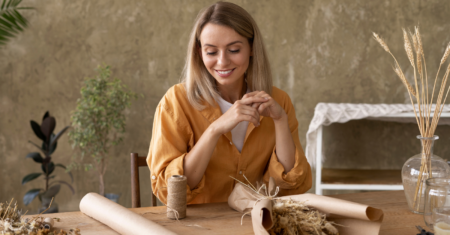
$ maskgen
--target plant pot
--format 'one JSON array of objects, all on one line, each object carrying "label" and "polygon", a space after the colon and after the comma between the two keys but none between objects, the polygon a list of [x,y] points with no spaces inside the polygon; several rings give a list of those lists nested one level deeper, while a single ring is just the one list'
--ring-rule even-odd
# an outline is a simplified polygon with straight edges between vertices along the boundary
[{"label": "plant pot", "polygon": [[120,196],[120,194],[109,193],[105,193],[105,195],[104,196],[112,201],[116,203],[118,203]]},{"label": "plant pot", "polygon": [[450,172],[450,168],[446,161],[439,157],[433,154],[434,141],[440,138],[438,136],[428,137],[416,136],[421,142],[422,147],[420,153],[408,159],[404,164],[402,170],[402,180],[405,194],[409,209],[413,212],[419,214],[423,214],[424,210],[425,194],[426,185],[425,182],[428,178],[443,177],[449,177]]}]

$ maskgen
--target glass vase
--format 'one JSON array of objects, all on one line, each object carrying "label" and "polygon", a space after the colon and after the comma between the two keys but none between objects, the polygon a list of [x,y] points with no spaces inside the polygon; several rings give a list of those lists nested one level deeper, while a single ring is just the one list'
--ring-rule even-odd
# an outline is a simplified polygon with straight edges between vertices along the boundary
[{"label": "glass vase", "polygon": [[424,212],[424,220],[427,226],[433,231],[435,223],[440,221],[436,221],[435,215],[433,218],[433,210],[437,210],[436,209],[450,206],[450,178],[440,178],[434,177],[436,178],[431,178],[426,181],[425,203]]},{"label": "glass vase", "polygon": [[421,153],[418,154],[408,159],[404,164],[402,170],[402,180],[405,194],[409,209],[413,212],[419,214],[423,214],[424,210],[426,179],[437,177],[444,178],[449,177],[450,169],[449,165],[441,158],[433,154],[434,141],[440,138],[436,135],[432,137],[422,137],[420,135],[416,137],[421,141]]}]

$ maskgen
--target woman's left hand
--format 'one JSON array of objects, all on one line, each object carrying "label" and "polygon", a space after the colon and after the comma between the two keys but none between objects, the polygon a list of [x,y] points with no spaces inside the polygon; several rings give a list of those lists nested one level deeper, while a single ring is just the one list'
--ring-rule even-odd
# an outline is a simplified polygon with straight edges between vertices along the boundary
[{"label": "woman's left hand", "polygon": [[253,102],[252,107],[257,108],[258,111],[261,116],[271,117],[274,121],[279,120],[284,117],[287,116],[286,113],[282,107],[269,95],[266,92],[262,91],[255,91],[244,95],[243,98],[254,97],[252,96],[258,97],[262,97],[268,100],[267,102],[263,103],[254,103]]}]

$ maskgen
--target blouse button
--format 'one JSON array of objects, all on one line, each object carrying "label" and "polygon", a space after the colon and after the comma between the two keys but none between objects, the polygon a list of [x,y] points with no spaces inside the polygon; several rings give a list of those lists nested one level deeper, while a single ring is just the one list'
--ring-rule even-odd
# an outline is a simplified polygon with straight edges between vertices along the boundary
[{"label": "blouse button", "polygon": [[230,140],[230,145],[232,145],[232,142]]},{"label": "blouse button", "polygon": [[154,180],[155,180],[156,177],[154,175],[151,177],[153,181]]},{"label": "blouse button", "polygon": [[242,171],[240,171],[239,174],[242,174]]}]

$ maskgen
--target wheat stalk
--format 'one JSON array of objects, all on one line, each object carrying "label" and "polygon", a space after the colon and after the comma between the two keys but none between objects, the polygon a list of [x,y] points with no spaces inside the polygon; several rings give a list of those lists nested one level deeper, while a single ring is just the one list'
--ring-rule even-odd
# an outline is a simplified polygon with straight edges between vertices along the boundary
[{"label": "wheat stalk", "polygon": [[[423,99],[423,103],[425,104],[424,114],[426,117],[425,128],[425,132],[427,132],[429,128],[429,123],[431,104],[432,102],[429,101],[428,84],[428,79],[425,60],[420,32],[418,27],[415,27],[415,32],[414,34],[410,33],[412,38],[417,44],[418,45],[414,45],[416,54],[418,72],[421,78],[422,83],[423,81],[423,77],[425,76],[425,81],[426,87],[427,88],[423,87],[421,88],[426,90],[426,99],[426,101],[424,97]],[[425,93],[423,93],[423,97],[425,96]],[[424,74],[424,69],[425,71],[425,75]]]},{"label": "wheat stalk", "polygon": [[373,35],[375,39],[384,49],[386,51],[389,53],[390,53],[390,51],[387,45],[381,37],[379,37],[379,35],[374,32],[373,31]]},{"label": "wheat stalk", "polygon": [[401,68],[396,65],[394,69],[394,70],[400,79],[407,88],[408,92],[409,92],[414,96],[416,96],[416,94],[413,88],[406,79],[406,78],[401,69]]},{"label": "wheat stalk", "polygon": [[450,53],[450,42],[447,46],[442,59],[441,58],[441,63],[440,63],[441,65],[444,64]]},{"label": "wheat stalk", "polygon": [[[416,97],[416,93],[412,87],[408,82],[405,77],[401,69],[399,64],[394,55],[390,52],[389,48],[385,42],[379,35],[374,32],[373,31],[373,36],[374,38],[385,50],[387,52],[391,55],[394,60],[396,64],[396,68],[398,68],[399,73],[397,74],[401,74],[399,76],[402,82],[405,84],[408,91],[413,108],[416,118],[416,120],[419,126],[419,129],[422,133],[422,129],[420,127],[420,123],[417,117],[417,115],[414,103],[412,97],[412,96]],[[395,68],[394,71],[396,71],[397,72]]]},{"label": "wheat stalk", "polygon": [[396,63],[396,67],[394,69],[395,73],[396,72],[400,79],[406,87],[408,91],[409,92],[414,96],[416,96],[416,93],[412,87],[406,79],[396,59],[392,53],[390,52],[389,48],[382,38],[377,34],[373,32],[373,36],[374,38],[385,50],[387,52],[393,57]]},{"label": "wheat stalk", "polygon": [[[418,105],[420,120],[419,127],[422,134],[424,131],[424,127],[423,122],[424,124],[423,115],[424,117],[423,112],[421,108],[421,105],[423,94],[421,95],[419,92],[418,83],[416,73],[416,68],[415,63],[413,50],[407,33],[405,29],[403,29],[404,45],[407,56],[413,68],[414,74],[414,79],[416,91],[416,98]],[[422,79],[422,83],[423,85],[423,81]]]},{"label": "wheat stalk", "polygon": [[[447,47],[442,58],[441,57],[441,62],[438,69],[435,80],[434,84],[433,89],[431,100],[431,104],[432,103],[435,89],[436,85],[436,84],[441,67],[444,64],[450,53],[450,42],[447,46]],[[429,117],[431,113],[431,107],[428,114]],[[445,74],[444,77],[446,76]]]},{"label": "wheat stalk", "polygon": [[415,65],[413,52],[411,44],[407,33],[405,29],[403,29],[404,43],[405,50],[407,54],[409,60],[412,66],[415,68]]},{"label": "wheat stalk", "polygon": [[416,52],[417,68],[419,74],[422,74],[423,71],[422,70],[421,53],[420,50],[417,37],[416,38],[416,34],[411,34],[413,33],[409,32],[410,36],[411,37],[413,42],[414,50]]},{"label": "wheat stalk", "polygon": [[[423,71],[422,64],[421,53],[418,42],[417,35],[410,32],[409,33],[409,34],[413,42],[414,49],[415,55],[416,53],[417,71],[418,72],[420,79],[422,85],[424,83],[423,79]],[[425,106],[425,110],[423,108],[422,111],[422,116],[426,116],[425,115],[424,111],[427,110],[427,103],[424,99],[428,99],[428,95],[425,96],[425,90],[424,86],[422,86],[421,95],[421,104]],[[429,119],[427,118],[426,117],[425,128],[426,130],[428,127],[428,123]]]}]

